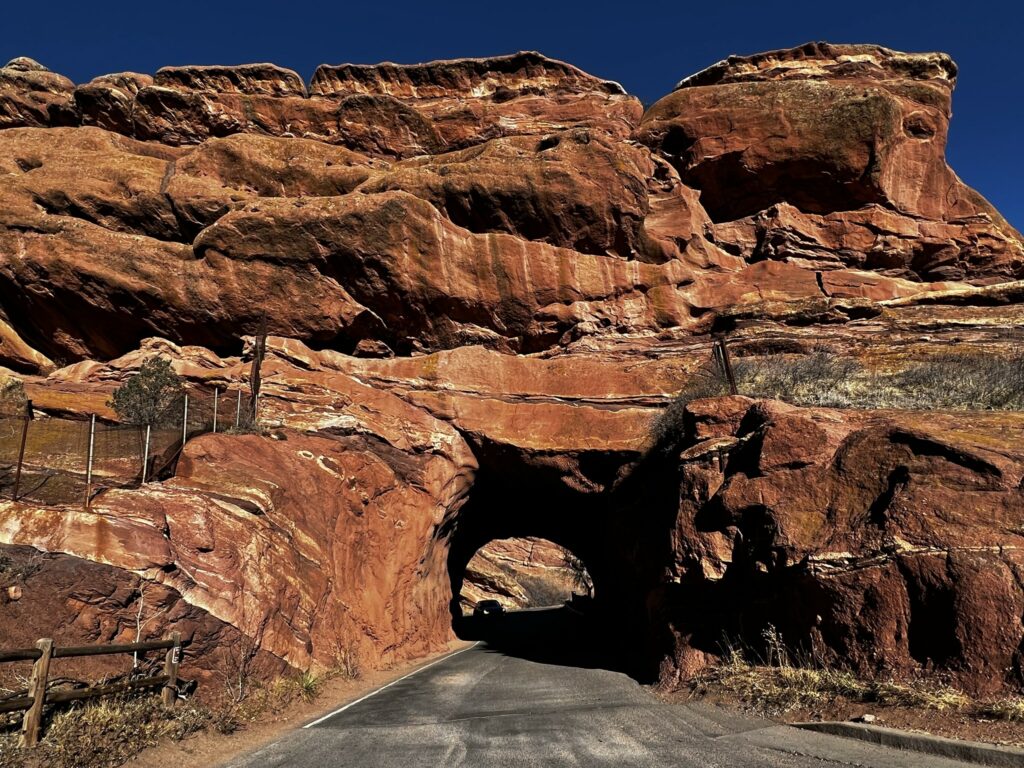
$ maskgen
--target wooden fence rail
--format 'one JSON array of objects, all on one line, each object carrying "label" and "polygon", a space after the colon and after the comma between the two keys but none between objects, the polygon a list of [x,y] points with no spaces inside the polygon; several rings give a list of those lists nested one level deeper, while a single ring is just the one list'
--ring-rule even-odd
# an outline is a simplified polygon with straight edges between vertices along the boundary
[{"label": "wooden fence rail", "polygon": [[[31,747],[37,745],[45,705],[103,696],[134,690],[161,687],[163,705],[173,707],[177,694],[177,682],[182,646],[180,633],[174,631],[168,639],[126,644],[110,644],[103,646],[77,646],[55,647],[51,639],[41,639],[35,648],[0,650],[0,662],[33,661],[33,668],[29,681],[27,695],[0,702],[0,713],[26,711],[22,723],[21,746]],[[47,691],[51,659],[145,652],[165,649],[163,674],[79,689]]]}]

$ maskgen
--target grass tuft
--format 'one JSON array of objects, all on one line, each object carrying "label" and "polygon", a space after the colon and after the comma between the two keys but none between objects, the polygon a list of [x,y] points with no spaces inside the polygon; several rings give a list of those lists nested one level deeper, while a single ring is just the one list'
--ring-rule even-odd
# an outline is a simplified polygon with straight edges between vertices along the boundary
[{"label": "grass tuft", "polygon": [[310,702],[316,699],[320,692],[322,685],[322,681],[320,677],[308,670],[298,675],[294,680],[295,689],[299,696],[305,701]]},{"label": "grass tuft", "polygon": [[1024,697],[1013,697],[984,703],[978,708],[978,714],[983,717],[998,720],[1017,722],[1024,722]]}]

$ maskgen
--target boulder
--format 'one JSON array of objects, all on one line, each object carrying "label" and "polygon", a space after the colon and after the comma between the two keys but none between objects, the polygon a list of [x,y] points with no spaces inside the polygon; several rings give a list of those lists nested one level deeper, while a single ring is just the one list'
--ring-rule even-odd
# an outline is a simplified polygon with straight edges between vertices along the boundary
[{"label": "boulder", "polygon": [[[654,104],[646,113],[635,135],[675,165],[685,183],[700,189],[702,203],[715,222],[735,221],[783,204],[796,222],[797,238],[813,227],[819,231],[804,239],[812,241],[821,236],[821,218],[870,206],[880,212],[854,216],[891,227],[895,219],[914,232],[914,219],[930,220],[920,227],[935,232],[912,235],[923,252],[906,254],[907,244],[893,248],[884,230],[871,233],[867,257],[879,266],[960,279],[968,272],[976,279],[997,275],[1018,276],[1022,267],[1020,236],[982,197],[962,183],[945,163],[944,152],[957,69],[943,54],[904,54],[877,46],[810,44],[798,48],[747,57],[732,57],[679,83],[675,91]],[[831,216],[833,234],[822,236],[823,250],[838,254],[850,247],[842,219]],[[767,232],[750,246],[762,257],[775,257],[769,239],[791,239],[767,222]],[[943,246],[952,251],[952,256],[934,258]],[[964,223],[974,231],[965,238]]]},{"label": "boulder", "polygon": [[0,68],[0,129],[25,126],[56,126],[77,124],[78,117],[73,98],[74,84],[67,78],[51,71],[34,60],[19,56]]}]

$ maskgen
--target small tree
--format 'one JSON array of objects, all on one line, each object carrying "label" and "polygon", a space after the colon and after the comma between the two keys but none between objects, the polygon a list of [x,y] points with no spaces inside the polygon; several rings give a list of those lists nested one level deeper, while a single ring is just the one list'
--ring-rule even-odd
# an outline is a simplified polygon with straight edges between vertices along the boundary
[{"label": "small tree", "polygon": [[108,405],[113,408],[123,422],[140,426],[158,424],[166,420],[184,393],[183,381],[173,371],[169,361],[163,358],[151,358],[142,365],[138,373],[130,378],[115,391]]},{"label": "small tree", "polygon": [[27,401],[23,383],[20,379],[11,376],[0,374],[0,413],[20,416],[24,414]]},{"label": "small tree", "polygon": [[569,551],[564,549],[563,554],[563,566],[569,570],[572,588],[584,590],[586,596],[593,597],[593,582],[582,560]]}]

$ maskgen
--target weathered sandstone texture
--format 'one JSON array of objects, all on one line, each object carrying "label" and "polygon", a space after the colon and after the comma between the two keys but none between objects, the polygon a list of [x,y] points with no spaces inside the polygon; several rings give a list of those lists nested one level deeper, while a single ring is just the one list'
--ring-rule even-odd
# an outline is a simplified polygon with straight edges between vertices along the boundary
[{"label": "weathered sandstone texture", "polygon": [[477,552],[468,564],[461,596],[464,613],[468,613],[479,602],[486,599],[496,599],[506,610],[560,605],[575,592],[581,594],[586,591],[567,566],[565,551],[548,541],[529,537],[493,540]]},{"label": "weathered sandstone texture", "polygon": [[667,682],[690,674],[721,652],[722,637],[761,648],[765,631],[774,628],[794,647],[823,664],[849,667],[867,676],[903,675],[940,670],[974,693],[991,694],[1019,681],[1024,659],[1024,505],[1020,486],[1024,475],[1024,414],[984,413],[855,412],[804,408],[737,397],[692,401],[686,411],[687,429],[675,477],[678,505],[670,530],[650,530],[673,554],[662,585],[648,600],[649,625],[664,633],[653,640],[667,650],[660,675]]},{"label": "weathered sandstone texture", "polygon": [[947,166],[944,153],[957,67],[944,54],[905,54],[874,46],[817,44],[725,61],[689,78],[647,110],[617,85],[535,53],[414,65],[320,66],[310,83],[274,64],[164,68],[153,75],[120,72],[77,85],[25,58],[0,68],[0,365],[21,375],[40,415],[112,414],[106,404],[111,391],[151,355],[166,356],[193,387],[240,389],[249,373],[249,338],[265,322],[270,333],[261,415],[269,435],[205,435],[187,444],[172,478],[100,495],[89,510],[0,501],[0,546],[24,560],[28,546],[46,554],[42,569],[15,572],[17,599],[0,606],[0,631],[26,641],[46,628],[20,618],[33,611],[52,614],[52,634],[85,642],[134,637],[139,604],[160,607],[147,633],[180,627],[192,641],[192,664],[212,677],[229,662],[219,647],[250,647],[265,671],[333,664],[349,650],[378,665],[436,650],[449,640],[463,582],[479,596],[499,590],[471,560],[520,557],[495,539],[543,538],[582,557],[594,581],[596,605],[636,675],[672,684],[714,658],[724,632],[754,643],[770,623],[794,646],[873,675],[940,672],[981,693],[1021,683],[1024,595],[1019,548],[1024,517],[1022,422],[1014,414],[857,412],[793,407],[734,398],[692,403],[683,445],[653,451],[651,422],[705,363],[712,337],[727,333],[735,357],[827,351],[888,372],[950,349],[1005,356],[1019,353],[1024,312],[1024,243],[1020,234]]}]

